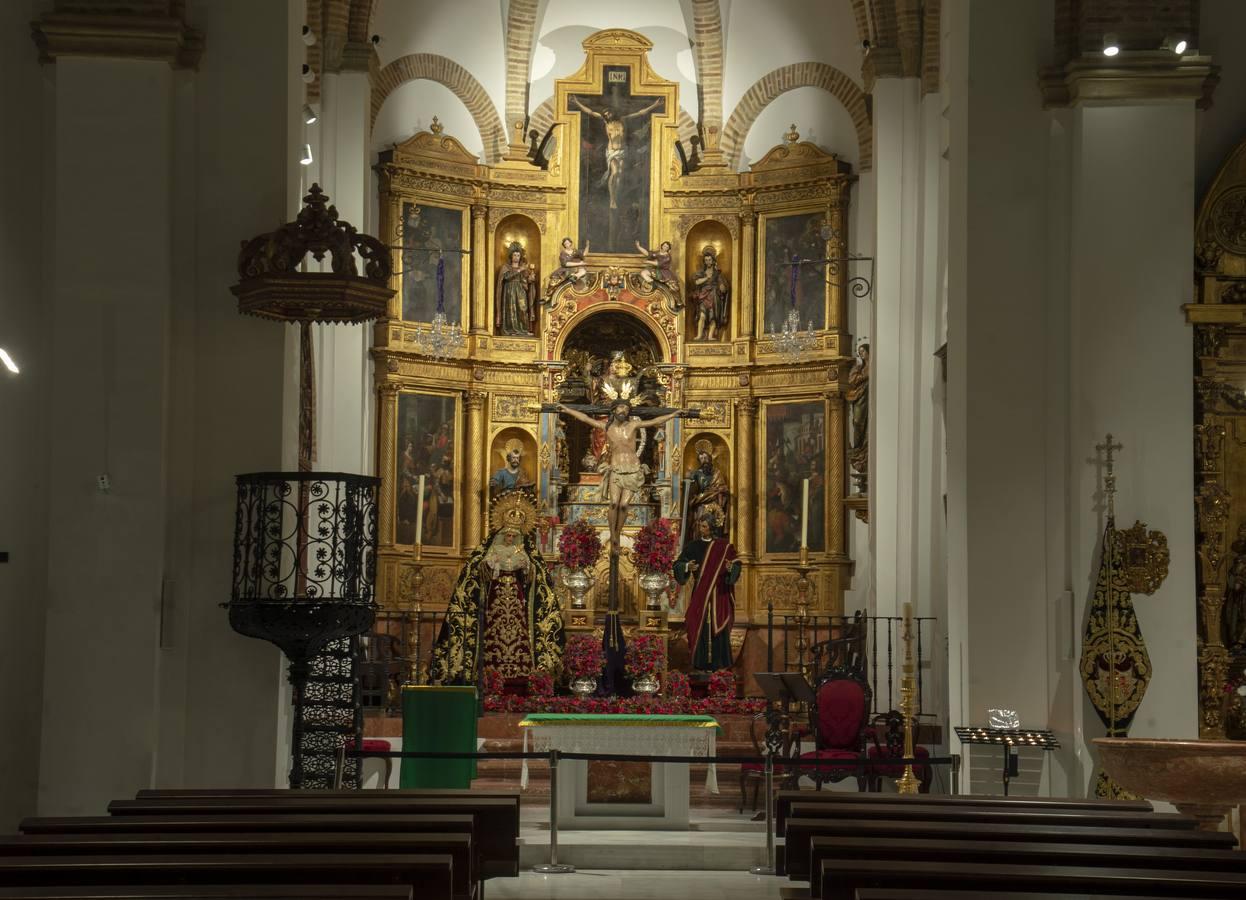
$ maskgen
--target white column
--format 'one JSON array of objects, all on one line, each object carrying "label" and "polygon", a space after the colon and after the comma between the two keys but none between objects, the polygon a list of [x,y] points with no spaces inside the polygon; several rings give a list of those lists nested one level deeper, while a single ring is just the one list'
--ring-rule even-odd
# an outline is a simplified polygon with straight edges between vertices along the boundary
[{"label": "white column", "polygon": [[[1192,430],[1192,334],[1180,315],[1180,304],[1191,302],[1190,252],[1194,210],[1195,107],[1192,100],[1107,107],[1081,107],[1072,111],[1071,222],[1069,280],[1070,323],[1069,488],[1073,582],[1080,612],[1093,594],[1095,544],[1103,527],[1103,514],[1091,501],[1100,485],[1093,449],[1109,430],[1124,446],[1119,458],[1117,525],[1127,529],[1137,518],[1166,533],[1171,557],[1168,578],[1154,596],[1134,595],[1133,602],[1153,666],[1153,677],[1130,732],[1138,737],[1197,738],[1197,711]],[[1098,721],[1087,715],[1087,737],[1100,732]]]}]

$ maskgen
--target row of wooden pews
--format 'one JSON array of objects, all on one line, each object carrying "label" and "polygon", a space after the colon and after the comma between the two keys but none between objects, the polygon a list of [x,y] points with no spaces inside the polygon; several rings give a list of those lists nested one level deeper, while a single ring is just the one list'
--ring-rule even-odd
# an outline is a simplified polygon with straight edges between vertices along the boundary
[{"label": "row of wooden pews", "polygon": [[1044,898],[1246,898],[1246,854],[1239,851],[1232,833],[1199,831],[1193,817],[1155,812],[1148,802],[920,795],[907,797],[833,792],[783,791],[776,796],[776,829],[784,838],[779,870],[795,881],[809,881],[809,896],[823,900],[948,900],[966,898],[1037,900]]},{"label": "row of wooden pews", "polygon": [[485,879],[519,875],[519,795],[517,791],[408,790],[396,791],[184,790],[139,792],[134,800],[113,800],[105,817],[26,818],[17,835],[0,838],[0,898],[79,900],[125,898],[140,900],[211,898],[298,900],[329,897],[366,900],[482,900]]}]

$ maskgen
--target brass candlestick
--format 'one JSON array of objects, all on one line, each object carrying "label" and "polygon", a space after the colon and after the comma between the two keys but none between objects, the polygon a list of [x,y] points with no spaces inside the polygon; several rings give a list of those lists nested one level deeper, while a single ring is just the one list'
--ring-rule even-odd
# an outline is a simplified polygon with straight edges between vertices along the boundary
[{"label": "brass candlestick", "polygon": [[410,584],[411,588],[408,603],[408,618],[413,621],[413,632],[412,641],[414,654],[408,659],[407,684],[420,685],[422,676],[420,667],[421,651],[422,597],[422,585],[424,578],[422,570],[422,542],[414,545],[412,572]]},{"label": "brass candlestick", "polygon": [[[913,621],[911,604],[906,602],[904,606],[903,626],[904,658],[902,671],[900,711],[903,717],[904,749],[904,758],[912,760],[914,752],[914,738],[913,723],[915,712],[916,681],[912,647],[913,640],[912,627]],[[905,764],[904,771],[897,783],[897,792],[902,795],[917,794],[919,790],[919,784],[911,762]]]},{"label": "brass candlestick", "polygon": [[813,569],[809,559],[808,546],[802,546],[800,552],[800,558],[796,569],[799,574],[797,585],[797,601],[796,618],[798,631],[797,638],[797,646],[798,664],[801,672],[807,674],[807,668],[805,664],[805,654],[808,647],[806,639],[806,627],[809,617],[809,602],[812,589],[812,583],[809,576]]}]

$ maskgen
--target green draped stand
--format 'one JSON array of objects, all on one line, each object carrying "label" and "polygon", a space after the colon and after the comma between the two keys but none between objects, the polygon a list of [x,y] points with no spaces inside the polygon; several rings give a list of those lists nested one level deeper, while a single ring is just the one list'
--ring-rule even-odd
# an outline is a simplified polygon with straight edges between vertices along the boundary
[{"label": "green draped stand", "polygon": [[[429,686],[405,685],[402,692],[403,728],[403,750],[424,752],[475,752],[477,739],[477,694],[474,686]],[[400,787],[404,788],[469,788],[476,773],[476,761],[472,759],[403,758],[400,772]]]}]

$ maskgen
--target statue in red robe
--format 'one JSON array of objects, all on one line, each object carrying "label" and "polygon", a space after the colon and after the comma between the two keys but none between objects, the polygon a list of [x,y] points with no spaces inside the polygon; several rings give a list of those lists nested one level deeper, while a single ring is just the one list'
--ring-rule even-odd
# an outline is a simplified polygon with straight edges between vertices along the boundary
[{"label": "statue in red robe", "polygon": [[734,619],[733,587],[740,575],[741,567],[735,548],[726,538],[716,534],[715,510],[708,509],[696,520],[697,536],[687,543],[674,565],[675,578],[681,585],[692,581],[692,589],[685,616],[685,621],[693,669],[707,671],[729,668],[732,664],[730,634]]}]

